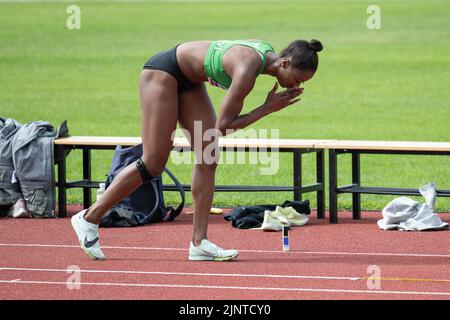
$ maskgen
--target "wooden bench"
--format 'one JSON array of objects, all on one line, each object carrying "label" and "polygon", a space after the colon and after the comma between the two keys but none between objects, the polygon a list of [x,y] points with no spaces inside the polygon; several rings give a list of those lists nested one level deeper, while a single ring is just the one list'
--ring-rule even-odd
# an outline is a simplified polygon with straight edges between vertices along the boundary
[{"label": "wooden bench", "polygon": [[[420,196],[419,189],[386,188],[361,186],[361,175],[360,158],[361,154],[386,154],[409,155],[450,155],[450,143],[446,142],[420,142],[398,141],[344,141],[331,141],[320,143],[315,145],[316,148],[328,149],[329,153],[329,199],[330,223],[338,223],[338,195],[344,193],[352,193],[352,203],[353,219],[361,219],[361,194],[403,195]],[[338,186],[338,154],[352,154],[352,185]],[[450,190],[437,190],[437,196],[446,197],[450,197]]]},{"label": "wooden bench", "polygon": [[[242,185],[216,185],[215,191],[234,192],[259,192],[264,191],[285,192],[293,191],[293,200],[302,200],[302,193],[317,192],[317,218],[324,218],[325,203],[324,170],[324,150],[315,146],[319,144],[324,143],[330,140],[268,139],[242,139],[220,138],[219,143],[219,149],[223,151],[232,151],[257,152],[260,147],[270,152],[291,152],[293,156],[293,186],[264,186]],[[118,145],[131,146],[141,143],[141,138],[135,137],[107,137],[85,136],[73,136],[55,140],[55,162],[58,166],[57,176],[58,198],[58,214],[61,218],[66,216],[66,193],[68,188],[83,188],[83,208],[89,207],[92,202],[90,189],[98,188],[101,181],[91,181],[91,150],[114,150]],[[66,181],[66,158],[70,151],[75,149],[82,149],[83,169],[82,179],[77,181]],[[302,185],[302,153],[316,152],[316,174],[317,182],[310,185]],[[173,151],[193,151],[186,138],[175,138],[173,144]],[[164,185],[162,190],[175,191],[175,185]],[[185,191],[190,191],[192,186],[184,184]]]}]

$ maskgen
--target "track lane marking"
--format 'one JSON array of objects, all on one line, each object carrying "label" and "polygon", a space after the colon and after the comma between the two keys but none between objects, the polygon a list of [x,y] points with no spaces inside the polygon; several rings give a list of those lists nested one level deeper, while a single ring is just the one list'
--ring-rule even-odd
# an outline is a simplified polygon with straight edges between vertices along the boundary
[{"label": "track lane marking", "polygon": [[[118,274],[126,274],[149,275],[168,275],[191,276],[200,276],[223,277],[233,277],[256,278],[279,278],[302,279],[338,280],[349,280],[353,281],[358,280],[364,280],[364,278],[360,277],[325,276],[293,275],[285,275],[263,274],[237,274],[205,273],[183,272],[174,272],[152,271],[117,270],[97,270],[89,269],[83,270],[81,269],[76,272],[85,273],[95,273]],[[42,272],[60,272],[67,273],[68,269],[59,269],[37,268],[28,268],[6,267],[0,267],[0,271],[19,271]]]},{"label": "track lane marking", "polygon": [[[267,291],[290,291],[313,292],[345,293],[356,293],[404,295],[419,295],[450,296],[450,292],[426,292],[404,291],[394,291],[372,290],[358,290],[336,289],[297,288],[271,287],[227,286],[192,285],[156,284],[158,283],[117,283],[105,282],[107,283],[99,282],[79,282],[75,283],[71,282],[70,285],[91,286],[108,286],[131,287],[152,287],[175,288],[214,289],[244,290]],[[20,281],[12,282],[9,280],[0,280],[0,283],[17,284],[55,285],[67,285],[67,282],[37,281]]]},{"label": "track lane marking", "polygon": [[[256,253],[271,253],[269,254],[277,253],[285,255],[293,254],[297,254],[326,255],[352,255],[375,256],[409,257],[427,257],[450,258],[450,254],[431,254],[409,253],[391,253],[357,252],[329,252],[317,251],[319,252],[311,251],[294,251],[284,252],[280,250],[241,250],[237,249],[241,252]],[[172,248],[150,247],[132,247],[110,246],[102,246],[103,249],[132,250],[143,250],[178,251],[187,251],[190,249],[180,248]],[[0,243],[0,247],[34,247],[71,248],[81,248],[77,245],[68,245],[46,244],[26,244],[4,243]]]},{"label": "track lane marking", "polygon": [[[365,276],[361,277],[355,276],[326,276],[304,275],[296,275],[254,274],[222,273],[206,273],[184,272],[152,271],[122,270],[81,269],[76,272],[85,273],[121,274],[152,275],[164,275],[187,276],[200,276],[223,277],[261,278],[275,278],[298,279],[334,280],[345,280],[354,281],[363,280],[365,281],[370,280],[411,282],[450,282],[450,279],[415,278],[389,277],[371,277]],[[14,271],[37,272],[58,272],[67,273],[70,269],[39,268],[7,267],[0,267],[0,271]]]}]

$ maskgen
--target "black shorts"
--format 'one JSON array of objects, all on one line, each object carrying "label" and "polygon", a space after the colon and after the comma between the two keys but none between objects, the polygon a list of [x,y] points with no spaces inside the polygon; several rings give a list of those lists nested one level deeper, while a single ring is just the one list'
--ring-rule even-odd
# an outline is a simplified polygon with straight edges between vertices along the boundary
[{"label": "black shorts", "polygon": [[197,84],[188,80],[182,72],[177,61],[176,53],[177,46],[171,49],[164,51],[158,53],[153,56],[144,64],[143,69],[147,69],[160,70],[164,71],[170,74],[177,80],[178,84],[178,91],[180,92],[191,88]]}]

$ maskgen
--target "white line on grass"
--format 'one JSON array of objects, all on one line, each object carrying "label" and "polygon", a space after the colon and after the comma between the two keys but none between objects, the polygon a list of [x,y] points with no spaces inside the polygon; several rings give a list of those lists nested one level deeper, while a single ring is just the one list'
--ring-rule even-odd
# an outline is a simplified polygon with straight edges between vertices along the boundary
[{"label": "white line on grass", "polygon": [[[272,254],[277,253],[285,255],[288,254],[298,254],[302,255],[306,254],[317,255],[352,255],[375,256],[407,257],[429,257],[446,258],[450,258],[450,254],[432,254],[410,253],[387,253],[365,252],[343,252],[305,251],[294,251],[284,252],[280,250],[239,250],[240,252],[257,253],[265,253]],[[0,243],[0,247],[33,247],[40,248],[38,247],[61,248],[81,248],[77,245],[68,245],[46,244],[26,244],[4,243]],[[186,251],[189,249],[183,248],[172,248],[150,247],[132,247],[110,246],[102,246],[103,249],[130,250],[149,250],[172,251]]]},{"label": "white line on grass", "polygon": [[[107,286],[130,287],[151,287],[174,288],[183,288],[206,289],[219,289],[242,290],[276,291],[291,291],[314,292],[346,293],[356,293],[379,294],[408,295],[431,295],[450,296],[450,292],[426,292],[404,291],[393,291],[371,290],[354,290],[332,289],[304,288],[267,287],[229,286],[219,286],[197,285],[174,285],[170,284],[134,283],[113,283],[91,282],[81,282],[77,283],[71,283],[71,285],[90,286]],[[36,281],[22,281],[12,282],[9,280],[0,280],[0,283],[17,284],[30,284],[53,285],[62,285],[66,286],[67,282]]]}]

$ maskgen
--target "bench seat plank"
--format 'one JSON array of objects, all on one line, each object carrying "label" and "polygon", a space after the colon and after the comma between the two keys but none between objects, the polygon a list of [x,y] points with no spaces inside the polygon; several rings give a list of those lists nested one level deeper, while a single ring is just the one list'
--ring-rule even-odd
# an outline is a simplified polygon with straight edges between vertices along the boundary
[{"label": "bench seat plank", "polygon": [[[338,187],[337,193],[358,193],[367,194],[390,195],[400,195],[417,196],[421,196],[421,192],[417,189],[397,188],[375,187],[363,187],[355,185],[351,185],[347,186]],[[444,197],[450,197],[450,190],[436,190],[437,196]]]},{"label": "bench seat plank", "polygon": [[[318,144],[329,142],[330,140],[286,139],[253,139],[223,138],[219,138],[219,146],[223,148],[231,147],[242,148],[277,148],[281,149],[298,148],[313,148]],[[73,136],[71,137],[57,139],[53,142],[57,145],[97,146],[115,146],[119,145],[128,146],[132,146],[141,143],[141,137],[112,137],[90,136]],[[175,147],[190,147],[189,141],[185,138],[175,138],[173,145]]]},{"label": "bench seat plank", "polygon": [[366,150],[407,151],[411,151],[450,152],[450,142],[429,142],[401,141],[369,141],[347,140],[339,140],[335,141],[330,141],[314,145],[317,148],[341,150]]}]

